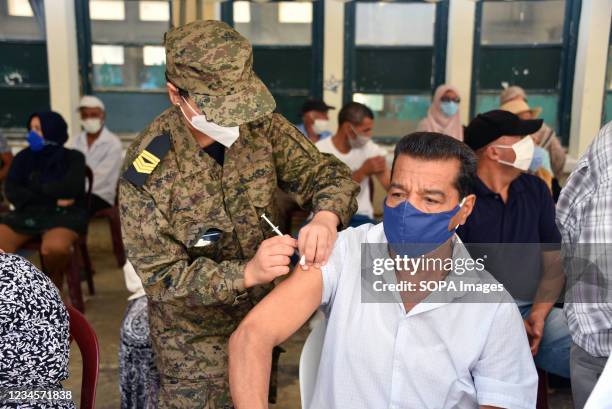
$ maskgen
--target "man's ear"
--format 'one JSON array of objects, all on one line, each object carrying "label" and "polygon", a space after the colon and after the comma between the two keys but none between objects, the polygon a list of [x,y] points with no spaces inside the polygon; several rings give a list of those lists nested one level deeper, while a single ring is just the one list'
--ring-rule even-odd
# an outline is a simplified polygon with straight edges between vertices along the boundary
[{"label": "man's ear", "polygon": [[459,225],[463,225],[472,212],[474,208],[476,200],[476,196],[473,194],[469,194],[471,195],[466,196],[464,200],[461,208],[458,213],[459,218],[457,221]]},{"label": "man's ear", "polygon": [[178,89],[175,85],[167,81],[166,85],[170,101],[171,101],[172,105],[179,105],[181,100]]}]

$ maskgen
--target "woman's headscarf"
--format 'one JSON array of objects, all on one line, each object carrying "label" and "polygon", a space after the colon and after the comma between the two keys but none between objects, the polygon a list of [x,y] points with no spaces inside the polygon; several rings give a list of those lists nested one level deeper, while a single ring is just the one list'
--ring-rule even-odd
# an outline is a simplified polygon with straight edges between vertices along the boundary
[{"label": "woman's headscarf", "polygon": [[67,165],[64,159],[65,150],[63,146],[68,139],[68,128],[67,124],[61,115],[52,111],[46,111],[32,114],[29,119],[27,125],[29,131],[32,118],[38,117],[40,121],[44,139],[49,143],[41,151],[35,152],[28,148],[28,153],[31,157],[29,161],[24,161],[24,168],[19,170],[19,174],[28,175],[35,171],[40,173],[40,181],[44,183],[59,180],[63,178],[67,170]]},{"label": "woman's headscarf", "polygon": [[447,91],[453,91],[459,96],[459,92],[454,86],[444,84],[438,87],[435,92],[432,103],[428,111],[428,115],[419,124],[418,129],[422,131],[437,132],[451,136],[463,142],[463,128],[461,124],[460,113],[460,107],[453,116],[449,117],[444,114],[441,109],[441,99]]}]

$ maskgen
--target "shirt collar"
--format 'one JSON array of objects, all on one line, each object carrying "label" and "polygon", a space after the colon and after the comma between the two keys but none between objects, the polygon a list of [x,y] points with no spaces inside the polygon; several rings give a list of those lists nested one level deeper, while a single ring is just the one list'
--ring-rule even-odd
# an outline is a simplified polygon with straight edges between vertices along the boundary
[{"label": "shirt collar", "polygon": [[[519,194],[525,190],[525,182],[526,174],[522,173],[510,184],[508,198],[514,194]],[[483,181],[477,176],[475,182],[474,189],[476,196],[497,196],[498,194],[487,187]]]}]

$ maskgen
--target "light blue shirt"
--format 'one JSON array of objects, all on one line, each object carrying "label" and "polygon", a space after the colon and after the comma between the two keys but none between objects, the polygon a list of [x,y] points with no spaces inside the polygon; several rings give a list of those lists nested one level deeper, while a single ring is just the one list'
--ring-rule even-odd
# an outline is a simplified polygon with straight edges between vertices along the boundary
[{"label": "light blue shirt", "polygon": [[[308,134],[303,123],[296,125],[296,127],[304,136],[308,137]],[[328,131],[325,131],[319,135],[320,139],[318,140],[321,140],[329,137],[332,136],[332,133]]]},{"label": "light blue shirt", "polygon": [[[329,261],[322,269],[323,279],[322,305],[328,321],[311,409],[450,408],[478,408],[479,404],[518,409],[535,408],[537,391],[537,374],[520,314],[516,305],[505,290],[494,298],[497,302],[461,302],[461,294],[449,302],[420,302],[406,314],[403,303],[362,303],[361,255],[362,243],[387,243],[381,222],[377,225],[367,224],[355,229],[350,228],[340,233]],[[462,245],[454,245],[453,258],[472,259]],[[484,270],[481,279],[488,282],[497,282]]]}]

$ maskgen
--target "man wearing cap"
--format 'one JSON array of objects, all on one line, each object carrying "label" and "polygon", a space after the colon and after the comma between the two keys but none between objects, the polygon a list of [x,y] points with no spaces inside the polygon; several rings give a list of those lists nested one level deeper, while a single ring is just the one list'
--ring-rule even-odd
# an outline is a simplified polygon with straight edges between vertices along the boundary
[{"label": "man wearing cap", "polygon": [[309,99],[303,104],[301,112],[303,122],[296,127],[315,144],[320,140],[330,137],[332,134],[329,128],[329,122],[328,111],[336,108],[328,105],[323,101],[318,99]]},{"label": "man wearing cap", "polygon": [[[161,377],[159,404],[160,408],[228,408],[232,407],[227,378],[227,343],[230,335],[250,309],[271,289],[270,283],[277,277],[288,273],[290,256],[297,250],[305,259],[305,268],[324,265],[332,249],[338,225],[345,226],[356,209],[357,186],[351,179],[350,170],[334,158],[323,155],[280,114],[274,113],[275,100],[252,69],[252,48],[248,41],[225,23],[217,21],[197,21],[167,32],[165,36],[167,88],[173,106],[161,114],[145,129],[128,150],[120,183],[120,208],[123,234],[128,256],[142,281],[149,300],[151,336]],[[277,236],[261,215],[278,224],[274,193],[277,187],[292,195],[297,202],[314,213],[312,221],[301,229],[298,240],[285,236]]]},{"label": "man wearing cap", "polygon": [[[566,153],[561,143],[554,130],[543,122],[541,128],[531,135],[534,141],[535,145],[545,151],[550,163],[550,169],[555,178],[561,179],[566,159]],[[538,118],[542,111],[541,107],[531,108],[528,103],[527,96],[523,88],[516,86],[510,86],[500,93],[500,109],[513,113],[523,119],[534,119]],[[539,155],[536,148],[536,156]]]},{"label": "man wearing cap", "polygon": [[103,102],[95,96],[86,95],[80,100],[79,109],[83,131],[73,141],[73,148],[83,153],[86,159],[86,163],[93,173],[93,183],[90,207],[90,214],[94,215],[97,211],[107,208],[112,207],[115,202],[116,191],[122,163],[122,145],[120,139],[105,126],[105,108]]},{"label": "man wearing cap", "polygon": [[522,314],[536,365],[542,369],[560,376],[569,378],[569,351],[571,340],[567,323],[561,309],[554,307],[564,285],[564,276],[561,269],[559,251],[561,238],[555,222],[555,206],[548,188],[541,179],[526,172],[533,157],[534,145],[530,135],[541,127],[543,120],[523,120],[508,111],[494,110],[477,116],[465,129],[465,143],[476,152],[478,159],[475,193],[477,198],[473,213],[466,223],[458,229],[459,236],[465,243],[478,244],[469,248],[473,254],[484,258],[486,268],[513,296]]}]

